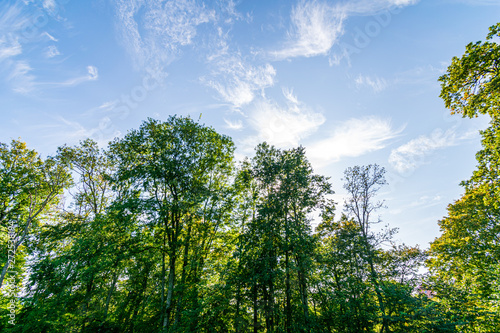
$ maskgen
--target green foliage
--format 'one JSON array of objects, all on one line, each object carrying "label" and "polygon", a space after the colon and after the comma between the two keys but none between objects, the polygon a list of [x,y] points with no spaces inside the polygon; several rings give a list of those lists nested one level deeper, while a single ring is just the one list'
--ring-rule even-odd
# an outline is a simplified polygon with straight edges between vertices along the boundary
[{"label": "green foliage", "polygon": [[442,85],[442,96],[446,106],[468,118],[486,113],[491,117],[490,126],[482,132],[482,148],[476,155],[478,165],[471,178],[461,184],[465,187],[465,195],[448,207],[448,216],[439,222],[442,235],[431,244],[428,266],[432,275],[431,284],[438,300],[455,318],[457,329],[462,332],[496,332],[500,330],[500,293],[499,282],[500,242],[498,236],[500,232],[500,164],[500,115],[499,111],[500,99],[500,74],[499,70],[500,46],[494,39],[499,37],[500,23],[491,27],[486,41],[467,45],[465,54],[460,58],[455,57],[446,74],[441,77]]},{"label": "green foliage", "polygon": [[451,109],[452,113],[458,113],[465,117],[475,117],[479,114],[488,114],[493,118],[499,117],[500,107],[500,96],[498,92],[500,91],[500,45],[492,39],[500,37],[500,23],[491,27],[486,42],[469,43],[466,47],[466,51],[462,57],[453,57],[452,62],[445,74],[439,78],[442,88],[440,96],[444,101],[447,108]]},{"label": "green foliage", "polygon": [[[499,121],[497,105],[497,43],[491,42],[470,44],[463,59],[455,58],[448,71],[441,79],[445,104],[467,117],[487,112],[493,118],[488,129],[482,132],[483,148],[477,155],[479,165],[470,180],[462,183],[466,190],[462,198],[448,207],[448,216],[439,222],[443,235],[433,242],[429,251],[393,242],[394,229],[373,230],[373,225],[382,221],[375,214],[385,205],[375,197],[385,183],[385,169],[377,165],[349,167],[343,174],[347,196],[340,219],[335,216],[336,203],[331,200],[333,189],[327,178],[314,173],[303,147],[282,150],[264,143],[257,145],[254,158],[243,160],[237,168],[233,161],[234,146],[231,139],[189,118],[174,116],[163,122],[151,119],[101,150],[90,138],[73,147],[61,146],[56,157],[43,160],[20,141],[0,145],[0,209],[2,261],[7,262],[7,224],[18,220],[15,232],[17,255],[11,268],[19,277],[13,282],[21,292],[16,300],[16,321],[23,325],[8,326],[8,298],[0,299],[1,330],[8,332],[255,332],[277,333],[288,332],[500,332],[500,247]],[[311,230],[312,216],[319,213],[321,221],[314,234]],[[498,37],[499,25],[492,27],[489,40]],[[69,188],[64,205],[58,205],[63,190]],[[425,277],[420,272],[425,259],[429,272]],[[21,273],[27,273],[27,281],[21,281]]]},{"label": "green foliage", "polygon": [[[393,330],[415,328],[423,307],[411,294],[420,251],[404,246],[385,252],[377,248],[377,241],[369,228],[371,221],[368,214],[364,224],[343,215],[338,223],[334,218],[335,204],[328,197],[333,192],[327,178],[314,174],[303,147],[283,151],[265,143],[258,145],[254,159],[243,161],[237,170],[232,163],[233,145],[230,139],[187,118],[172,117],[166,122],[149,120],[123,138],[112,142],[107,150],[101,150],[93,140],[86,140],[74,147],[61,146],[53,163],[41,161],[34,152],[20,146],[19,150],[34,161],[35,169],[25,169],[34,174],[58,170],[66,177],[56,192],[69,185],[69,171],[76,176],[65,206],[50,210],[46,206],[33,218],[30,242],[19,249],[20,258],[29,257],[29,279],[24,286],[17,280],[18,288],[24,287],[24,296],[17,299],[16,319],[24,325],[2,326],[10,332],[313,332],[354,332],[380,330],[380,317],[387,316],[389,325]],[[349,169],[351,185],[361,186],[357,201],[369,192],[362,190],[363,176],[372,177],[371,170],[382,175],[373,185],[383,185],[383,170],[369,166]],[[19,202],[11,212],[24,210],[31,216],[26,204],[32,190],[26,182],[14,198]],[[311,213],[320,210],[323,220],[314,236],[311,230]],[[376,291],[380,292],[387,310],[381,313]],[[369,199],[370,213],[380,207]],[[372,263],[381,277],[373,280]],[[44,182],[39,182],[36,191],[41,194]],[[16,267],[25,265],[22,260],[17,260]],[[20,183],[22,176],[12,177]]]},{"label": "green foliage", "polygon": [[3,295],[0,305],[1,327],[7,328],[13,325],[9,321],[16,318],[10,317],[9,305],[12,301],[15,306],[14,312],[20,311],[23,306],[18,297],[22,291],[22,284],[23,274],[29,270],[25,267],[26,257],[32,253],[33,236],[44,224],[49,223],[51,212],[58,203],[63,190],[71,184],[71,178],[66,167],[59,157],[49,157],[44,160],[33,150],[28,149],[25,143],[14,139],[9,148],[7,144],[0,143],[0,246],[1,250],[0,259],[2,269],[0,279],[0,285]]},{"label": "green foliage", "polygon": [[[250,163],[246,162],[243,166],[240,175],[247,185],[247,192],[242,194],[249,200],[249,205],[243,207],[247,212],[242,219],[238,248],[234,255],[237,261],[237,266],[233,272],[232,282],[236,284],[235,296],[237,300],[236,317],[237,326],[235,331],[241,331],[243,326],[253,326],[255,332],[264,326],[268,332],[305,332],[311,330],[314,321],[312,317],[309,300],[310,281],[312,272],[312,262],[310,254],[315,251],[315,243],[311,233],[308,215],[315,209],[323,206],[327,201],[325,196],[333,192],[326,178],[315,174],[305,156],[304,147],[282,151],[264,143],[257,146],[255,156]],[[250,309],[252,316],[245,315]]]}]

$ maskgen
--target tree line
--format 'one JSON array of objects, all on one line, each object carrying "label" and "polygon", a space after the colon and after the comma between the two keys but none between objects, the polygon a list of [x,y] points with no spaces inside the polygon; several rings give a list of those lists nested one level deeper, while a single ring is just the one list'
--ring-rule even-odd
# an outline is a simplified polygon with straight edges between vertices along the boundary
[{"label": "tree line", "polygon": [[[464,196],[448,206],[448,216],[438,222],[442,233],[427,250],[394,242],[395,228],[373,228],[380,221],[377,211],[385,205],[375,197],[386,183],[384,168],[376,164],[346,168],[343,179],[347,197],[342,207],[331,199],[334,190],[328,178],[315,173],[306,157],[306,148],[279,149],[264,142],[256,146],[254,156],[236,164],[232,139],[188,117],[172,116],[165,121],[150,119],[102,149],[90,138],[75,146],[62,145],[54,156],[43,159],[20,140],[0,144],[0,254],[1,272],[0,329],[5,332],[312,332],[500,332],[500,164],[500,104],[499,45],[493,39],[500,37],[500,24],[492,26],[485,42],[470,43],[462,57],[454,59],[443,77],[441,95],[447,108],[465,117],[489,114],[490,126],[482,132],[482,148],[477,154],[478,166],[469,180],[463,182]],[[315,213],[320,224],[313,231],[311,225]]]}]

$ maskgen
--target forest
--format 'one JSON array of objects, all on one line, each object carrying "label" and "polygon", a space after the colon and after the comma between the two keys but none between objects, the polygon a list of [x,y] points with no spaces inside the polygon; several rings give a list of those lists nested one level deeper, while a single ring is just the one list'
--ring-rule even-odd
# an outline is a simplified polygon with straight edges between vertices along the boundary
[{"label": "forest", "polygon": [[[477,166],[470,178],[462,182],[464,195],[448,206],[447,216],[438,222],[442,234],[426,250],[394,242],[395,228],[373,228],[379,221],[379,211],[386,203],[377,199],[377,194],[386,184],[384,167],[375,164],[350,167],[344,171],[343,186],[349,197],[341,204],[330,199],[334,189],[328,178],[315,173],[306,156],[307,146],[281,150],[264,142],[256,146],[254,156],[236,163],[232,139],[189,117],[171,116],[165,121],[149,119],[103,148],[89,138],[74,146],[61,145],[53,156],[43,158],[19,139],[0,144],[0,175],[1,271],[0,332],[11,332],[312,332],[500,332],[500,65],[500,23],[491,27],[485,41],[467,44],[465,55],[453,58],[447,72],[439,78],[443,103],[457,117],[471,118],[483,115],[490,118],[489,127],[481,131],[482,149],[476,154]],[[320,216],[317,228],[311,229],[313,212]]]}]

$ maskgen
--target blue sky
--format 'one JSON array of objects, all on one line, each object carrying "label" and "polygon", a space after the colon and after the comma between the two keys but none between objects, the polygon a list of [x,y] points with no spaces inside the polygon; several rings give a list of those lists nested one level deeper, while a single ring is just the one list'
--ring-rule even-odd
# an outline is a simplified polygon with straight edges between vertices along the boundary
[{"label": "blue sky", "polygon": [[233,138],[238,148],[237,157],[251,156],[256,144],[264,140],[283,149],[303,144],[316,172],[331,177],[340,211],[343,199],[342,172],[349,166],[376,163],[386,167],[389,185],[380,192],[388,207],[380,212],[381,220],[400,230],[396,238],[408,244],[425,246],[440,234],[436,222],[446,214],[446,206],[462,194],[459,182],[468,178],[475,166],[475,153],[480,147],[479,129],[486,128],[488,119],[482,118],[470,120],[450,115],[439,98],[440,87],[437,78],[445,72],[453,56],[461,56],[467,43],[484,39],[490,26],[500,19],[500,2],[496,0],[420,0],[286,1],[181,0],[173,1],[147,0],[40,0],[2,1],[0,5],[0,142],[6,142],[19,137],[43,155],[51,155],[63,144],[73,145],[90,136],[103,146],[114,137],[120,137],[149,117],[166,120],[172,114],[189,115]]}]

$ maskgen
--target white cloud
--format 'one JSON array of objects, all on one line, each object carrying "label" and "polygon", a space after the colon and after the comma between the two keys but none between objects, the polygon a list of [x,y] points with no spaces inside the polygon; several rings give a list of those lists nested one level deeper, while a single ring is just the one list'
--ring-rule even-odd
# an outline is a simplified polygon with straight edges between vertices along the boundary
[{"label": "white cloud", "polygon": [[16,32],[20,32],[28,24],[30,24],[30,17],[22,13],[22,7],[18,4],[10,5],[5,1],[0,7],[0,31],[5,34]]},{"label": "white cloud", "polygon": [[341,124],[333,131],[333,135],[328,138],[321,140],[310,145],[307,150],[308,155],[316,166],[322,166],[339,160],[344,157],[355,157],[363,155],[367,153],[385,148],[389,140],[397,136],[403,129],[393,129],[390,120],[372,116],[358,119],[356,118],[351,119]]},{"label": "white cloud", "polygon": [[359,0],[355,1],[347,1],[345,7],[347,12],[352,15],[371,15],[383,10],[393,9],[395,7],[402,7],[409,6],[415,4],[419,2],[419,0]]},{"label": "white cloud", "polygon": [[18,61],[13,64],[12,70],[8,76],[8,80],[11,82],[14,91],[20,93],[24,94],[29,92],[33,89],[34,85],[35,76],[29,73],[33,70],[28,63],[24,61]]},{"label": "white cloud", "polygon": [[226,123],[226,127],[229,129],[234,130],[241,130],[243,127],[242,121],[240,120],[232,121],[224,118],[224,122]]},{"label": "white cloud", "polygon": [[356,85],[358,88],[364,86],[368,86],[374,90],[374,92],[379,92],[383,90],[387,87],[387,82],[382,78],[383,79],[376,77],[373,78],[369,76],[364,76],[360,74],[355,80]]},{"label": "white cloud", "polygon": [[299,103],[298,99],[297,98],[293,93],[293,89],[284,88],[282,89],[283,93],[283,94],[287,100],[295,105],[298,105]]},{"label": "white cloud", "polygon": [[4,3],[0,4],[0,69],[3,73],[3,77],[10,85],[15,92],[24,94],[33,90],[35,77],[32,73],[33,70],[28,61],[16,56],[22,55],[23,48],[21,44],[23,35],[21,33],[26,26],[30,23],[30,17],[23,12],[23,7],[19,1],[15,4],[11,5]]},{"label": "white cloud", "polygon": [[313,111],[298,101],[296,97],[289,91],[284,90],[284,94],[288,101],[286,106],[280,106],[277,103],[266,98],[262,98],[258,100],[253,104],[249,122],[254,129],[258,132],[257,137],[250,138],[247,144],[255,145],[258,142],[265,141],[276,146],[285,148],[298,145],[301,140],[307,137],[318,129],[318,127],[324,123],[325,117],[321,113]]},{"label": "white cloud", "polygon": [[60,53],[56,46],[52,45],[46,48],[45,55],[47,58],[52,58],[56,56],[60,55]]},{"label": "white cloud", "polygon": [[17,38],[15,38],[9,35],[5,35],[7,36],[0,36],[0,61],[7,58],[13,57],[22,53],[22,48]]},{"label": "white cloud", "polygon": [[97,109],[105,111],[112,111],[119,103],[118,99],[113,101],[109,101],[105,102],[98,107]]},{"label": "white cloud", "polygon": [[[393,9],[411,5],[416,3],[420,0],[365,0],[336,2],[336,4],[329,4],[320,0],[314,0],[310,1],[302,0],[292,9],[291,16],[291,27],[288,33],[288,39],[284,48],[270,53],[278,59],[284,59],[296,57],[309,57],[328,54],[333,46],[338,43],[339,39],[344,33],[344,22],[349,16],[372,15],[383,10]],[[330,65],[339,63],[341,59],[349,56],[344,51],[342,54],[335,54],[329,59]]]},{"label": "white cloud", "polygon": [[87,78],[89,79],[87,80],[94,80],[98,79],[98,69],[94,66],[87,66],[88,74]]},{"label": "white cloud", "polygon": [[[46,32],[40,31],[42,27],[48,23],[49,18],[44,15],[42,23],[39,10],[47,12],[52,18],[59,19],[57,15],[58,7],[57,1],[51,0],[46,0],[40,1],[35,4],[31,1],[15,1],[15,4],[7,4],[1,3],[0,8],[0,59],[1,65],[0,70],[5,73],[4,78],[12,87],[13,91],[24,94],[29,92],[40,85],[33,74],[38,68],[32,69],[33,60],[27,58],[28,55],[23,54],[23,48],[32,49],[32,47],[26,47],[27,44],[40,44],[48,41],[57,42],[56,38]],[[60,54],[55,46],[47,46],[42,52],[46,57],[50,58]]]},{"label": "white cloud", "polygon": [[456,144],[458,140],[454,129],[450,129],[445,132],[439,129],[435,129],[431,135],[424,135],[412,140],[397,148],[392,150],[389,159],[389,163],[401,174],[412,172],[424,163],[427,156],[436,150],[452,146]]},{"label": "white cloud", "polygon": [[319,55],[326,54],[343,33],[343,22],[346,16],[343,6],[338,5],[332,6],[324,2],[312,1],[301,1],[292,10],[291,17],[292,27],[288,34],[289,39],[284,49],[272,53],[276,58],[281,59],[304,56],[309,57]]},{"label": "white cloud", "polygon": [[433,206],[439,204],[442,199],[443,198],[439,195],[434,195],[433,197],[426,195],[420,197],[416,200],[410,203],[409,207],[420,207],[420,208]]},{"label": "white cloud", "polygon": [[231,103],[234,107],[239,108],[252,102],[255,97],[255,91],[264,89],[273,85],[276,72],[273,66],[267,64],[260,66],[253,66],[243,60],[239,54],[231,56],[223,56],[215,62],[215,68],[211,79],[201,78],[207,85],[215,89],[225,101]]},{"label": "white cloud", "polygon": [[43,6],[48,12],[53,13],[56,11],[57,5],[55,1],[53,0],[44,0],[43,2]]},{"label": "white cloud", "polygon": [[87,74],[69,79],[65,81],[59,82],[41,82],[37,85],[41,85],[57,87],[68,87],[75,86],[84,82],[97,80],[99,76],[98,73],[98,69],[94,66],[87,66]]},{"label": "white cloud", "polygon": [[50,40],[54,42],[56,42],[59,40],[57,39],[53,36],[47,32],[45,32],[41,35],[48,37],[47,38]]},{"label": "white cloud", "polygon": [[67,80],[59,83],[52,83],[53,85],[58,86],[74,86],[87,81],[93,81],[98,79],[98,69],[94,66],[87,66],[87,75],[85,75]]},{"label": "white cloud", "polygon": [[222,99],[238,111],[244,106],[249,104],[256,98],[256,93],[274,85],[276,71],[274,67],[268,63],[253,64],[238,51],[232,50],[229,45],[229,32],[219,26],[217,30],[216,34],[212,35],[209,44],[208,53],[206,57],[211,73],[200,78],[201,82],[216,90]]},{"label": "white cloud", "polygon": [[179,51],[180,47],[191,44],[196,35],[198,26],[215,20],[215,11],[209,10],[203,6],[199,5],[193,0],[158,1],[152,0],[139,0],[135,1],[123,0],[116,0],[119,28],[123,42],[131,55],[138,69],[151,68],[160,69],[172,62]]}]

